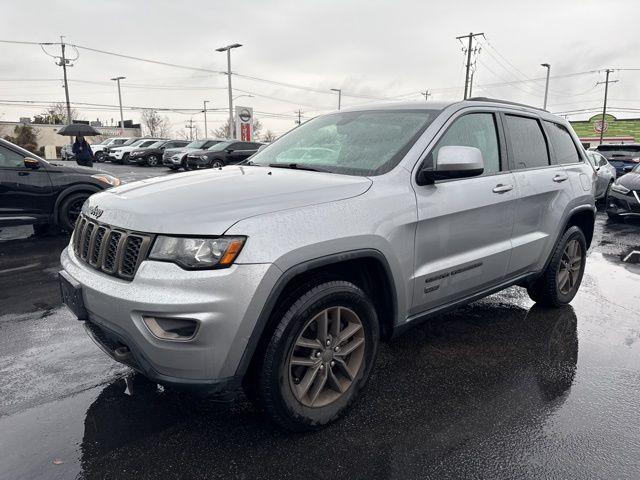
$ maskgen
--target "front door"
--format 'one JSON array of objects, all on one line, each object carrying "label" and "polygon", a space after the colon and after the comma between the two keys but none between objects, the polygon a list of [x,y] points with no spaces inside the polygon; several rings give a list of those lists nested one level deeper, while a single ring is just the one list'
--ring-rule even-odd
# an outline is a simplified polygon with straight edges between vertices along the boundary
[{"label": "front door", "polygon": [[53,209],[51,193],[52,189],[48,174],[43,165],[38,169],[26,168],[24,161],[24,156],[19,152],[13,150],[4,145],[0,145],[0,224],[22,224],[33,223],[47,219]]},{"label": "front door", "polygon": [[450,303],[499,283],[504,280],[511,254],[511,237],[517,200],[514,175],[507,169],[505,149],[498,120],[495,113],[478,111],[464,114],[451,121],[445,131],[427,157],[427,163],[437,156],[439,148],[446,145],[476,147],[483,153],[484,173],[476,177],[438,181],[433,185],[415,186],[418,210],[418,223],[416,231],[414,289],[412,315]]}]

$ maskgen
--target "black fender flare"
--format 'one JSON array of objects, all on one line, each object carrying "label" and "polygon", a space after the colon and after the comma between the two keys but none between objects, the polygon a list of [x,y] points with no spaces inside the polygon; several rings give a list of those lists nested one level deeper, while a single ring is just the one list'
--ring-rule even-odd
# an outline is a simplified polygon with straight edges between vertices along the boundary
[{"label": "black fender flare", "polygon": [[92,194],[100,192],[105,190],[99,187],[99,186],[87,183],[88,184],[78,184],[68,187],[61,192],[57,197],[54,206],[53,213],[53,217],[54,223],[58,224],[59,214],[59,210],[60,206],[65,199],[70,195],[74,193],[86,192]]},{"label": "black fender flare", "polygon": [[350,260],[364,258],[372,258],[380,262],[383,268],[391,289],[392,309],[393,313],[392,328],[394,328],[398,317],[397,294],[393,274],[388,262],[383,253],[375,249],[357,249],[333,254],[305,261],[295,265],[286,270],[278,279],[272,288],[262,308],[245,348],[235,373],[236,376],[244,377],[248,370],[258,346],[279,298],[290,280],[300,274],[317,268]]}]

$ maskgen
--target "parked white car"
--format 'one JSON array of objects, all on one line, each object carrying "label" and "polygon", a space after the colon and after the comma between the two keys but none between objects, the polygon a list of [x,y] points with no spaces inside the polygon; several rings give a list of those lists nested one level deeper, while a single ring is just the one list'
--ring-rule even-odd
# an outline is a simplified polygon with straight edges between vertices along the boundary
[{"label": "parked white car", "polygon": [[108,147],[115,147],[120,146],[127,142],[132,137],[110,137],[96,144],[90,145],[94,155],[94,161],[99,162],[103,162],[105,159],[105,155],[106,155],[104,150]]},{"label": "parked white car", "polygon": [[109,147],[108,155],[105,159],[109,159],[113,163],[127,163],[131,151],[148,147],[162,139],[160,138],[142,138],[128,145],[113,148]]}]

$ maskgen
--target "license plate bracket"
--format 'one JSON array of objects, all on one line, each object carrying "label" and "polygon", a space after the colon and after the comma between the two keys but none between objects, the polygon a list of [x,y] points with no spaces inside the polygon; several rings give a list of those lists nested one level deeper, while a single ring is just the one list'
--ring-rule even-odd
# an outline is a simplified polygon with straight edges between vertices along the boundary
[{"label": "license plate bracket", "polygon": [[59,271],[59,281],[62,303],[66,305],[79,320],[83,321],[88,320],[88,314],[84,304],[81,285],[74,279],[64,271]]}]

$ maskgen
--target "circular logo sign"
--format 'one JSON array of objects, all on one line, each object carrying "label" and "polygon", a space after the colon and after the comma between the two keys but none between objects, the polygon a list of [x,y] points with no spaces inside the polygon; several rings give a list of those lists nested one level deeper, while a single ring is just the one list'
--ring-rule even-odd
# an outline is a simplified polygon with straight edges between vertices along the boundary
[{"label": "circular logo sign", "polygon": [[250,121],[251,119],[251,112],[247,109],[242,109],[239,114],[239,117],[242,122],[246,123]]},{"label": "circular logo sign", "polygon": [[600,120],[596,120],[594,123],[594,131],[597,133],[602,133],[607,131],[608,129],[608,122]]}]

